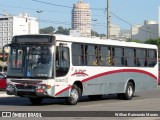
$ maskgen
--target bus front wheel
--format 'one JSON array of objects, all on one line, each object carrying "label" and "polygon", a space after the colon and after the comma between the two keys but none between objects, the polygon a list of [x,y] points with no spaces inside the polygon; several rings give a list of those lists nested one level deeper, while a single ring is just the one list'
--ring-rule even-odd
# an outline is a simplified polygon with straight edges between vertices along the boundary
[{"label": "bus front wheel", "polygon": [[38,105],[42,103],[43,99],[44,98],[29,98],[30,102],[35,105]]},{"label": "bus front wheel", "polygon": [[67,97],[65,100],[67,104],[72,105],[76,105],[79,100],[80,95],[80,91],[79,87],[76,86],[78,85],[73,85],[70,93],[70,97]]}]

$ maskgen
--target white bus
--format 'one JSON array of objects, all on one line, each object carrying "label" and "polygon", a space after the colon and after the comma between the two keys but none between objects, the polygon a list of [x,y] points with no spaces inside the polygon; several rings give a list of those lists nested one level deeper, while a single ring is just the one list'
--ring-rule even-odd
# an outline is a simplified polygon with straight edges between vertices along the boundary
[{"label": "white bus", "polygon": [[75,37],[60,35],[22,35],[18,36],[14,36],[11,44],[5,46],[10,46],[10,50],[8,63],[7,78],[7,86],[6,91],[8,95],[14,95],[24,97],[28,97],[32,104],[41,104],[43,98],[64,98],[67,104],[74,105],[79,101],[80,96],[87,96],[91,99],[100,99],[103,95],[108,94],[116,94],[118,98],[123,99],[129,100],[133,98],[134,93],[143,90],[152,89],[157,87],[158,67],[157,46],[153,45],[143,44],[131,42],[123,42],[112,40],[107,40],[95,39],[80,37]]}]

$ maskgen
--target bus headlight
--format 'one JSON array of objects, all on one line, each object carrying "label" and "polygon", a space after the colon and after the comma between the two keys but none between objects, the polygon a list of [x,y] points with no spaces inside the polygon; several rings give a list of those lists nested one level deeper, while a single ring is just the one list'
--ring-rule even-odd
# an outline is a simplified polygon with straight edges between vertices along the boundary
[{"label": "bus headlight", "polygon": [[42,89],[46,89],[46,85],[42,85],[41,87]]},{"label": "bus headlight", "polygon": [[45,85],[39,85],[35,87],[38,89],[46,89],[48,87]]},{"label": "bus headlight", "polygon": [[14,88],[16,86],[12,84],[7,84],[7,88]]},{"label": "bus headlight", "polygon": [[51,85],[38,85],[37,84],[36,89],[50,89],[51,87]]}]

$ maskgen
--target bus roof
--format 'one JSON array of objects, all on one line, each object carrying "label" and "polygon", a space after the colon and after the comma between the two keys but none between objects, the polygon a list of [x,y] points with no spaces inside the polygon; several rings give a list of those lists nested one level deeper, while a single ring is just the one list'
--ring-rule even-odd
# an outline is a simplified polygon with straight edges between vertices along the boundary
[{"label": "bus roof", "polygon": [[54,36],[56,37],[56,40],[60,41],[64,41],[64,42],[66,41],[71,42],[86,43],[96,44],[107,45],[122,46],[134,47],[143,48],[157,49],[157,46],[155,45],[141,43],[131,42],[120,41],[116,40],[106,39],[94,38],[80,37],[76,37],[64,35],[55,34]]},{"label": "bus roof", "polygon": [[54,35],[48,34],[30,34],[28,35],[16,35],[19,36],[34,36],[32,35],[41,36],[55,36],[56,40],[56,41],[71,42],[83,43],[94,44],[106,45],[121,46],[128,47],[126,46],[130,47],[143,48],[155,49],[158,49],[156,45],[146,44],[142,43],[130,42],[121,41],[108,39],[92,38],[82,37],[75,37],[67,35],[55,34]]}]

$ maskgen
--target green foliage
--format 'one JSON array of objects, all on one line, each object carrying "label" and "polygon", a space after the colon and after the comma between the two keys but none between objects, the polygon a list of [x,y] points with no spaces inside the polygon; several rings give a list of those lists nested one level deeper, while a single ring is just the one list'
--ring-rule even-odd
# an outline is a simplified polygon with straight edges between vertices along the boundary
[{"label": "green foliage", "polygon": [[150,39],[144,42],[147,44],[153,44],[158,46],[159,48],[160,46],[160,38],[156,38],[158,39]]},{"label": "green foliage", "polygon": [[70,30],[72,29],[68,28],[69,29],[65,28],[61,27],[63,26],[59,26],[57,32],[56,30],[55,34],[59,34],[68,35],[70,34]]},{"label": "green foliage", "polygon": [[95,33],[92,29],[91,32],[91,36],[94,36],[94,33],[96,37],[97,37],[101,36],[96,32]]},{"label": "green foliage", "polygon": [[[55,31],[55,34],[59,34],[68,35],[70,34],[70,30],[72,29],[68,28],[64,28],[61,26],[58,27],[56,31],[55,30],[56,29],[51,26],[50,26],[42,29],[40,29],[40,34],[53,34],[54,32]],[[97,37],[102,37],[107,35],[104,34],[98,34],[96,31],[95,33],[96,38]],[[91,30],[91,35],[94,36],[94,32],[95,31]]]},{"label": "green foliage", "polygon": [[147,44],[152,44],[157,45],[159,50],[158,51],[158,55],[160,58],[160,38],[156,38],[158,39],[150,39],[144,42]]},{"label": "green foliage", "polygon": [[127,42],[133,42],[142,43],[140,42],[142,41],[138,40],[134,39],[136,40],[130,40]]},{"label": "green foliage", "polygon": [[55,30],[56,29],[51,26],[41,29],[40,30],[40,34],[53,34]]}]

